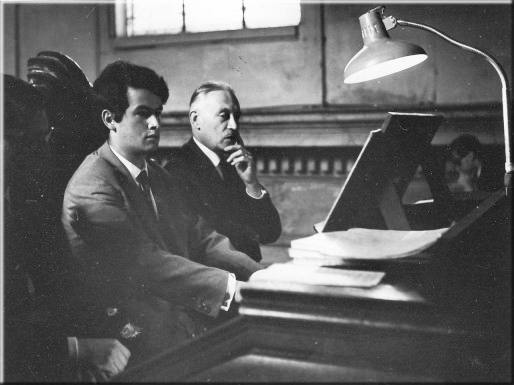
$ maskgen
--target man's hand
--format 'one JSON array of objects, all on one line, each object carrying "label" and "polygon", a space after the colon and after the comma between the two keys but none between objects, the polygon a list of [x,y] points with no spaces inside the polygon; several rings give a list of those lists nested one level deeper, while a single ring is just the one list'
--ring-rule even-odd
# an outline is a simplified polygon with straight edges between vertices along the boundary
[{"label": "man's hand", "polygon": [[224,150],[230,154],[226,160],[227,162],[235,167],[240,177],[245,184],[249,193],[253,196],[260,196],[262,187],[257,178],[256,165],[251,153],[246,148],[239,144],[226,146]]},{"label": "man's hand", "polygon": [[80,366],[90,370],[98,380],[105,381],[117,374],[123,371],[127,364],[130,356],[130,351],[116,339],[78,339],[78,360]]}]

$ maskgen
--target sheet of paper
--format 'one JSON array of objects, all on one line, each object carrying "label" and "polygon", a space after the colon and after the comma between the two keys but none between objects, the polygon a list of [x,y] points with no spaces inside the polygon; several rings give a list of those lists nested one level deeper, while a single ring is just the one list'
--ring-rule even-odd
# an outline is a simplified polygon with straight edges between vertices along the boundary
[{"label": "sheet of paper", "polygon": [[404,257],[413,255],[426,249],[435,243],[449,228],[443,228],[434,230],[416,231],[381,230],[373,229],[353,228],[346,231],[341,231],[320,233],[310,236],[291,241],[291,249],[309,250],[318,252],[327,256],[331,256],[349,259],[391,259]]},{"label": "sheet of paper", "polygon": [[345,258],[334,256],[330,256],[311,250],[296,249],[288,248],[288,254],[292,259],[291,263],[300,264],[305,264],[321,266],[340,266],[344,264],[346,260]]},{"label": "sheet of paper", "polygon": [[272,265],[265,269],[258,271],[251,276],[250,281],[273,281],[299,283],[314,285],[337,286],[370,287],[377,285],[384,276],[384,272],[375,271],[353,270],[331,268],[306,265],[299,265],[288,263],[278,263]]}]

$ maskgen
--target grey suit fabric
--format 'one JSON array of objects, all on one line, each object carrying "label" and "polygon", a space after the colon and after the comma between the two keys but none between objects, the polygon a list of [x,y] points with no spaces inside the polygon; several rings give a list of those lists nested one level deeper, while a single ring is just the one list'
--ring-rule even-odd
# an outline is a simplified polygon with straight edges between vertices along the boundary
[{"label": "grey suit fabric", "polygon": [[131,351],[132,355],[129,366],[158,352],[175,346],[201,334],[217,323],[216,319],[226,295],[228,272],[235,273],[238,280],[247,280],[251,274],[263,267],[246,255],[235,250],[228,239],[212,230],[201,217],[194,215],[176,191],[176,183],[168,173],[154,162],[148,161],[150,183],[159,213],[159,220],[153,214],[140,189],[106,142],[103,146],[86,158],[70,180],[64,196],[62,220],[72,254],[76,283],[76,299],[82,312],[76,317],[88,334],[119,338]]}]

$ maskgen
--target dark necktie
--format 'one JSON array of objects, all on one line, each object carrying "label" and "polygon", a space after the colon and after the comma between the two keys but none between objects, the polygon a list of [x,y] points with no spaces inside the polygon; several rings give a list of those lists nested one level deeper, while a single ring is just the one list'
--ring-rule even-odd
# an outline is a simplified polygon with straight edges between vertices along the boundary
[{"label": "dark necktie", "polygon": [[154,208],[151,194],[149,178],[147,173],[146,170],[142,170],[138,176],[137,176],[136,180],[140,185],[146,201],[152,211],[157,218],[157,215]]},{"label": "dark necktie", "polygon": [[220,165],[219,165],[215,167],[216,171],[221,179],[223,180],[224,179],[224,175]]},{"label": "dark necktie", "polygon": [[223,180],[224,180],[226,183],[232,171],[233,170],[230,169],[234,167],[228,163],[224,160],[222,159],[217,167],[216,167],[218,172]]}]

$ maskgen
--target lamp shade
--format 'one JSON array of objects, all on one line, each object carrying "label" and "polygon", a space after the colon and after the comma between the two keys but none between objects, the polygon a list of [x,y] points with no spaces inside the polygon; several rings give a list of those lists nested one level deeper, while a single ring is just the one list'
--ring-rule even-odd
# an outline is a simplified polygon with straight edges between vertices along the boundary
[{"label": "lamp shade", "polygon": [[375,9],[366,13],[359,18],[364,43],[364,47],[349,61],[344,70],[344,83],[357,83],[382,77],[408,68],[418,64],[427,59],[427,53],[420,47],[413,44],[401,41],[395,41],[390,38],[383,23],[381,13]]}]

